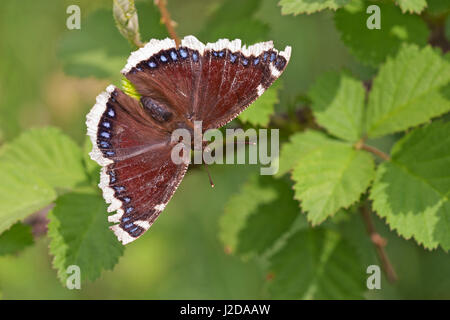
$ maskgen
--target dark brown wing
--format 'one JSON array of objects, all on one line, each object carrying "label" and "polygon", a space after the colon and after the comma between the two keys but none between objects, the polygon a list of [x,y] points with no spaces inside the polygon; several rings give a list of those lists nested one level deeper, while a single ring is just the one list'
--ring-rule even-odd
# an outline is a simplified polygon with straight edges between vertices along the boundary
[{"label": "dark brown wing", "polygon": [[100,186],[106,202],[110,204],[108,212],[117,211],[108,220],[115,223],[111,228],[123,244],[129,243],[143,234],[153,223],[172,196],[182,179],[189,165],[184,163],[177,165],[171,159],[170,132],[147,115],[137,100],[128,96],[113,86],[109,86],[106,91],[97,97],[97,102],[87,117],[88,132],[94,146],[90,156],[102,166]]},{"label": "dark brown wing", "polygon": [[207,43],[202,58],[202,68],[199,82],[198,103],[194,107],[194,120],[202,120],[203,130],[221,127],[236,117],[248,106],[254,101],[282,74],[289,60],[291,47],[287,47],[282,53],[273,48],[272,42],[258,43],[247,48],[241,46],[240,40],[229,41],[225,38],[215,43]]},{"label": "dark brown wing", "polygon": [[110,203],[108,212],[118,212],[108,219],[117,224],[111,227],[121,242],[125,244],[134,240],[146,231],[164,208],[184,176],[188,163],[174,164],[171,158],[171,132],[177,127],[191,127],[191,122],[198,120],[203,121],[203,130],[220,127],[234,118],[267,89],[281,74],[289,61],[290,47],[279,53],[273,47],[272,42],[258,43],[248,48],[242,47],[240,40],[231,41],[224,39],[205,46],[193,36],[183,38],[180,48],[176,48],[174,40],[152,40],[142,48],[132,53],[122,72],[136,88],[141,97],[141,103],[113,86],[109,86],[106,91],[97,97],[97,102],[87,117],[88,132],[93,143],[92,158],[103,166],[100,185],[106,202]]},{"label": "dark brown wing", "polygon": [[282,73],[286,67],[290,57],[290,46],[280,53],[274,48],[272,41],[258,43],[247,48],[241,46],[241,41],[224,39],[205,45],[192,36],[187,36],[181,42],[181,46],[177,49],[173,40],[151,40],[148,44],[131,55],[126,66],[122,72],[135,86],[140,95],[150,97],[161,102],[174,112],[181,121],[202,121],[203,130],[220,127],[233,119],[263,93]]}]

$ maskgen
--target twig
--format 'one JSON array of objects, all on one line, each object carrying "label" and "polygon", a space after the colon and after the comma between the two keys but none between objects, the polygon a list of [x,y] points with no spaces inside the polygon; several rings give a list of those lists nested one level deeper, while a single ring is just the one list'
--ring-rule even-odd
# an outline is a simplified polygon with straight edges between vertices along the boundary
[{"label": "twig", "polygon": [[360,208],[361,213],[366,226],[367,231],[370,237],[371,241],[374,245],[378,256],[381,262],[383,270],[387,277],[388,281],[392,283],[396,282],[398,278],[394,268],[391,263],[385,250],[385,246],[387,245],[387,240],[380,235],[376,230],[373,222],[371,217],[371,213],[365,201]]},{"label": "twig", "polygon": [[176,24],[175,22],[171,20],[170,14],[166,7],[166,0],[154,0],[155,5],[158,7],[161,15],[161,21],[164,23],[171,38],[175,40],[177,48],[179,46],[181,42],[179,37],[177,35],[174,27]]},{"label": "twig", "polygon": [[362,149],[367,151],[377,156],[386,161],[388,161],[390,160],[390,156],[389,155],[374,147],[369,145],[365,144],[365,139],[363,138],[356,143],[355,143],[354,147],[358,150]]}]

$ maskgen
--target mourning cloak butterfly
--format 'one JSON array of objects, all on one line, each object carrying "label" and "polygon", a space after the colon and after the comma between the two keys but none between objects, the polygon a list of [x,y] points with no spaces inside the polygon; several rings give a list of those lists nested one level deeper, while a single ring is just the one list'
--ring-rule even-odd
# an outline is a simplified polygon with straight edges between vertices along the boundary
[{"label": "mourning cloak butterfly", "polygon": [[102,166],[100,185],[105,201],[109,203],[108,212],[116,212],[107,219],[116,224],[110,227],[121,242],[126,244],[138,238],[149,228],[163,210],[180,183],[188,167],[188,163],[175,164],[171,159],[171,133],[178,128],[192,128],[193,121],[202,121],[203,132],[209,129],[221,127],[233,119],[264,92],[283,72],[290,58],[291,48],[278,52],[271,41],[258,43],[247,48],[241,45],[241,40],[230,41],[226,39],[204,45],[193,36],[186,36],[178,48],[172,39],[159,40],[153,39],[142,48],[132,53],[122,73],[135,87],[141,97],[139,101],[112,85],[97,97],[96,103],[87,116],[87,129],[93,145],[90,157]]}]

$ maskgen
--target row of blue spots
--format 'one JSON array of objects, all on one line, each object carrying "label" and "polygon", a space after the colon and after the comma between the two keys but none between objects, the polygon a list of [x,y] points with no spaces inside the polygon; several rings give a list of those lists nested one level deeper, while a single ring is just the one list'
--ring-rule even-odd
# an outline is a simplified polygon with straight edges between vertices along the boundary
[{"label": "row of blue spots", "polygon": [[[164,63],[168,62],[170,57],[172,61],[176,62],[179,58],[179,57],[176,50],[172,50],[168,52],[170,53],[164,53],[159,56],[159,60]],[[182,59],[186,59],[189,55],[188,51],[186,49],[180,48],[178,51]],[[157,63],[153,60],[152,60],[147,63],[150,68],[155,68],[157,67]],[[194,52],[193,51],[192,56],[193,59],[196,63],[198,60],[198,53]]]},{"label": "row of blue spots", "polygon": [[110,179],[110,183],[115,183],[116,179],[116,175],[114,171],[110,170],[109,173]]},{"label": "row of blue spots", "polygon": [[124,225],[123,229],[124,227],[124,229],[128,229],[134,226],[134,228],[128,231],[129,233],[133,233],[140,228],[136,226],[132,223],[131,223]]},{"label": "row of blue spots", "polygon": [[213,55],[216,57],[223,57],[225,56],[225,52],[223,51],[218,51],[220,52],[214,51],[212,51]]},{"label": "row of blue spots", "polygon": [[271,53],[270,60],[272,62],[275,60],[276,56],[276,54],[275,53]]},{"label": "row of blue spots", "polygon": [[[270,61],[272,62],[274,61],[276,57],[276,53],[272,52],[270,55]],[[264,61],[267,61],[268,56],[269,58],[269,53],[267,52],[265,52],[263,58]]]},{"label": "row of blue spots", "polygon": [[131,228],[130,233],[134,233],[137,229],[138,231],[138,227],[136,227],[132,229]]},{"label": "row of blue spots", "polygon": [[[114,118],[116,114],[113,107],[108,103],[107,105],[106,116],[110,118]],[[111,139],[111,134],[107,131],[101,131],[100,133],[100,137],[107,139]],[[107,129],[111,129],[111,124],[107,119],[103,121],[102,120],[101,126]],[[99,145],[103,148],[110,148],[110,144],[109,143],[105,141],[101,141]],[[109,150],[104,153],[108,156],[114,156],[115,152],[111,150]],[[118,94],[115,90],[110,98],[111,101],[117,101],[114,97]]]},{"label": "row of blue spots", "polygon": [[[212,54],[216,57],[223,57],[225,56],[225,52],[223,51],[212,51]],[[229,56],[231,62],[234,63],[237,59],[237,55],[230,53]],[[241,61],[244,66],[247,66],[249,62],[248,58],[243,57]],[[272,52],[271,54],[270,52],[270,61],[272,62],[274,61],[276,57],[276,53]],[[266,62],[269,57],[269,52],[264,52],[263,59]],[[253,63],[255,66],[259,64],[260,60],[260,58],[256,57],[258,58],[254,58]]]}]

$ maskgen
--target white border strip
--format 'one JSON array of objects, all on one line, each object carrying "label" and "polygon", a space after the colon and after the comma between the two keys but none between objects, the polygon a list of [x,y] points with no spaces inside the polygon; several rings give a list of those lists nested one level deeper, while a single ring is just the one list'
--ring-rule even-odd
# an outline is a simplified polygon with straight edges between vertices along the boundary
[{"label": "white border strip", "polygon": [[138,64],[142,61],[149,59],[152,56],[162,50],[165,50],[176,47],[175,40],[168,38],[163,40],[151,39],[145,46],[131,53],[130,57],[128,58],[127,63],[120,73],[124,74],[127,73]]},{"label": "white border strip", "polygon": [[111,93],[117,88],[113,85],[109,85],[104,92],[100,93],[96,98],[96,103],[86,117],[87,133],[89,136],[93,146],[92,150],[89,154],[92,160],[96,161],[100,166],[105,166],[113,162],[112,160],[104,157],[102,153],[99,149],[97,145],[97,133],[100,120],[105,111],[107,107],[106,105],[111,96]]},{"label": "white border strip", "polygon": [[[198,51],[200,55],[203,55],[205,50],[209,50],[220,51],[224,49],[228,49],[233,52],[241,51],[244,55],[248,57],[252,55],[258,56],[265,51],[272,50],[278,52],[273,46],[273,41],[262,42],[251,45],[247,49],[246,45],[242,46],[241,39],[236,39],[232,41],[228,39],[220,39],[213,43],[204,44],[192,35],[184,37],[181,41],[181,46],[190,48],[190,49]],[[127,63],[120,73],[125,74],[130,72],[136,65],[145,60],[147,60],[155,54],[162,50],[167,50],[171,48],[175,48],[176,44],[174,40],[169,38],[162,40],[152,39],[143,47],[131,53],[130,57],[128,58]],[[278,53],[289,61],[291,52],[291,47],[287,46],[284,51]]]}]

